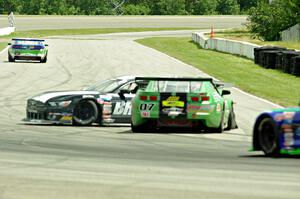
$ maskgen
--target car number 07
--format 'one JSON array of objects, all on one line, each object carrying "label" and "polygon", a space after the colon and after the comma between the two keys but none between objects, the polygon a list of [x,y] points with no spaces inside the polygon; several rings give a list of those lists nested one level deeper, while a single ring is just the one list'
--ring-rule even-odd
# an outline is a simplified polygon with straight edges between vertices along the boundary
[{"label": "car number 07", "polygon": [[151,111],[153,109],[154,105],[155,104],[141,104],[140,106],[140,110],[145,111]]}]

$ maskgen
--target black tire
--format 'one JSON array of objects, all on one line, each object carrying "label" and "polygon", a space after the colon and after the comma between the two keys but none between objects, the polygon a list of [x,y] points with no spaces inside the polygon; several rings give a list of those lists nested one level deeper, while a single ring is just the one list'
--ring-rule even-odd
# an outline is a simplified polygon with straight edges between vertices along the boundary
[{"label": "black tire", "polygon": [[258,138],[259,144],[264,153],[268,156],[275,156],[279,154],[280,152],[279,143],[278,132],[276,126],[274,122],[271,118],[265,118],[261,120],[258,127]]},{"label": "black tire", "polygon": [[235,114],[233,108],[231,108],[231,109],[228,120],[227,126],[224,130],[228,131],[233,129],[237,128],[237,124],[235,118]]},{"label": "black tire", "polygon": [[97,121],[98,117],[98,109],[96,103],[90,100],[85,100],[79,102],[74,109],[73,114],[73,123],[74,125],[83,126],[88,126]]},{"label": "black tire", "polygon": [[45,59],[41,59],[41,63],[46,63],[47,61],[47,55],[43,58]]},{"label": "black tire", "polygon": [[12,57],[8,52],[8,61],[11,62],[15,62],[15,59],[13,58]]}]

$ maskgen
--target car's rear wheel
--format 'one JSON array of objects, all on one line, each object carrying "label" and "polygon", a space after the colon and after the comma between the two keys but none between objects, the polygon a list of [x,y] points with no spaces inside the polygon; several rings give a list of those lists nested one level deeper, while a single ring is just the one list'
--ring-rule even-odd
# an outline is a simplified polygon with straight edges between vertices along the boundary
[{"label": "car's rear wheel", "polygon": [[97,121],[98,115],[98,110],[97,106],[94,101],[89,100],[85,100],[80,102],[79,102],[74,109],[73,114],[73,123],[74,125],[87,126]]},{"label": "car's rear wheel", "polygon": [[266,118],[262,119],[258,127],[258,134],[259,142],[260,146],[264,153],[268,156],[273,156],[278,155],[280,150],[279,145],[279,141],[278,134],[276,126],[271,118]]},{"label": "car's rear wheel", "polygon": [[229,130],[237,128],[237,124],[235,118],[235,114],[233,108],[231,108],[231,109],[228,120],[227,127],[224,129],[226,130],[230,131]]},{"label": "car's rear wheel", "polygon": [[15,60],[8,52],[8,61],[11,62],[15,62]]}]

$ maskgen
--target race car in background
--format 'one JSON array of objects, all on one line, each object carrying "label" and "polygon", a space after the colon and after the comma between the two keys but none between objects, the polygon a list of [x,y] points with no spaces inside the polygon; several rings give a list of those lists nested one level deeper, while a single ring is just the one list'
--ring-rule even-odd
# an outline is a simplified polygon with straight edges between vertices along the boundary
[{"label": "race car in background", "polygon": [[224,91],[222,86],[214,83],[212,79],[208,78],[149,78],[137,77],[135,81],[150,81],[145,89],[139,89],[136,95],[133,99],[132,104],[131,126],[132,132],[141,132],[154,131],[159,128],[164,127],[181,127],[194,128],[199,131],[206,130],[217,133],[222,133],[224,129],[227,130],[237,128],[233,106],[233,100],[223,97],[231,92],[225,89]]},{"label": "race car in background", "polygon": [[105,125],[115,123],[126,123],[130,124],[131,118],[131,100],[135,95],[136,90],[139,86],[143,86],[148,83],[144,81],[135,81],[135,77],[125,76],[121,77],[115,78],[99,82],[83,90],[75,91],[67,91],[47,92],[39,94],[27,100],[27,109],[26,107],[27,117],[23,120],[26,122],[42,124],[57,124],[90,125],[94,123]]},{"label": "race car in background", "polygon": [[253,151],[262,151],[268,156],[275,156],[281,154],[300,154],[300,103],[299,107],[279,109],[262,113],[257,118],[255,122],[253,133]]},{"label": "race car in background", "polygon": [[13,62],[16,60],[34,60],[39,61],[46,64],[47,60],[48,50],[47,48],[48,44],[45,44],[45,40],[40,39],[24,38],[15,38],[7,45],[11,45],[10,46],[8,50],[8,60],[9,62]]}]

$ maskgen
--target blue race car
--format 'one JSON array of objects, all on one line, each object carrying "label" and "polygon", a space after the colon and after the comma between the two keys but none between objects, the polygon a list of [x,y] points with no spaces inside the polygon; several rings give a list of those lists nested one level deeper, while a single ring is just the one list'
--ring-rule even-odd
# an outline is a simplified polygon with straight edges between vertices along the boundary
[{"label": "blue race car", "polygon": [[300,103],[299,107],[287,108],[274,110],[269,112],[265,112],[259,115],[255,122],[253,134],[253,150],[258,151],[262,150],[267,156],[275,156],[281,154],[300,155]]}]

